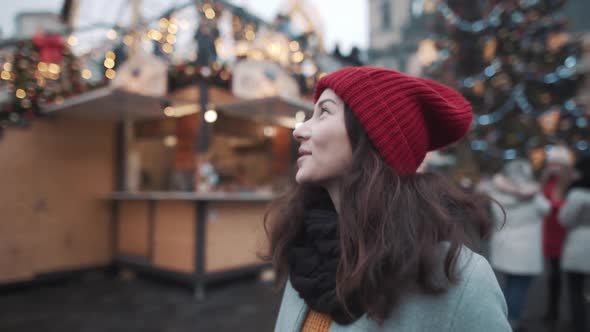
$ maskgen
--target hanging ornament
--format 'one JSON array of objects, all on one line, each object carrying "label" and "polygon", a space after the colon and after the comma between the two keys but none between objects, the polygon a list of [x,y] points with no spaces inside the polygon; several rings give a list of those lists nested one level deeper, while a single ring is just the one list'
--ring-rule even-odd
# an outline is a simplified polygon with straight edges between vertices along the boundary
[{"label": "hanging ornament", "polygon": [[485,91],[485,85],[483,81],[478,81],[474,84],[473,91],[476,96],[483,96]]},{"label": "hanging ornament", "polygon": [[489,62],[496,56],[497,42],[496,38],[490,38],[486,43],[484,49],[484,59]]},{"label": "hanging ornament", "polygon": [[543,133],[549,136],[554,135],[557,130],[560,118],[560,113],[558,109],[554,109],[544,113],[538,117],[538,122],[543,131]]},{"label": "hanging ornament", "polygon": [[563,32],[550,32],[547,36],[546,47],[549,51],[554,52],[558,51],[559,50],[568,42],[570,38],[568,34]]}]

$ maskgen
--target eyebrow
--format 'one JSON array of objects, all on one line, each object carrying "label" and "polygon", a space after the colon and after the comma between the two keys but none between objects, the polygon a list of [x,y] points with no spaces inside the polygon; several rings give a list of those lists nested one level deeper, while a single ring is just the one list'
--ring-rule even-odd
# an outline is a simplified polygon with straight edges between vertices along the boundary
[{"label": "eyebrow", "polygon": [[335,105],[337,105],[335,101],[331,99],[325,99],[321,101],[320,101],[318,105],[318,107],[321,107],[324,103],[328,102],[332,102]]}]

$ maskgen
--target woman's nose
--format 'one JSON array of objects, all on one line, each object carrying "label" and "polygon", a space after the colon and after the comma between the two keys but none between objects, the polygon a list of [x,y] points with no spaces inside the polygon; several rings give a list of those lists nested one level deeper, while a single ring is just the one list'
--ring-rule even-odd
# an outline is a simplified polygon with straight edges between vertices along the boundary
[{"label": "woman's nose", "polygon": [[293,136],[297,141],[301,142],[309,138],[309,129],[307,125],[308,123],[307,121],[302,123],[297,126],[296,127],[293,132]]}]

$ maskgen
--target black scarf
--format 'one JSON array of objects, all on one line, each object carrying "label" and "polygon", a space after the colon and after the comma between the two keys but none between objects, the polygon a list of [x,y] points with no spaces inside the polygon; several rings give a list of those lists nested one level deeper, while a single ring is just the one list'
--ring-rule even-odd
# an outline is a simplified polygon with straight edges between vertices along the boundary
[{"label": "black scarf", "polygon": [[351,315],[350,316],[336,298],[336,272],[340,256],[338,225],[338,216],[328,196],[328,203],[323,199],[308,205],[305,212],[303,230],[291,245],[289,252],[290,280],[292,285],[309,307],[318,312],[328,314],[337,324],[346,325],[352,323],[364,314],[357,296],[351,296],[347,301],[347,308]]}]

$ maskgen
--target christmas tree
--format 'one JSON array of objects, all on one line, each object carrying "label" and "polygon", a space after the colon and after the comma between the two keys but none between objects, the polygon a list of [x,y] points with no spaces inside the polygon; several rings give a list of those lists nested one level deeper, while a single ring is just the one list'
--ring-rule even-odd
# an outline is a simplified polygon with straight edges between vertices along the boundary
[{"label": "christmas tree", "polygon": [[452,149],[457,156],[459,165],[474,165],[474,173],[497,171],[505,161],[520,157],[529,157],[537,167],[542,165],[545,151],[555,145],[565,145],[579,151],[587,151],[590,134],[588,127],[588,114],[583,105],[575,102],[585,75],[581,69],[582,48],[579,39],[567,33],[567,20],[559,13],[566,1],[562,0],[491,0],[487,1],[457,0],[439,2],[440,17],[433,26],[433,31],[438,32],[435,43],[438,49],[438,59],[427,69],[426,74],[459,90],[474,106],[475,119],[468,140]]}]

